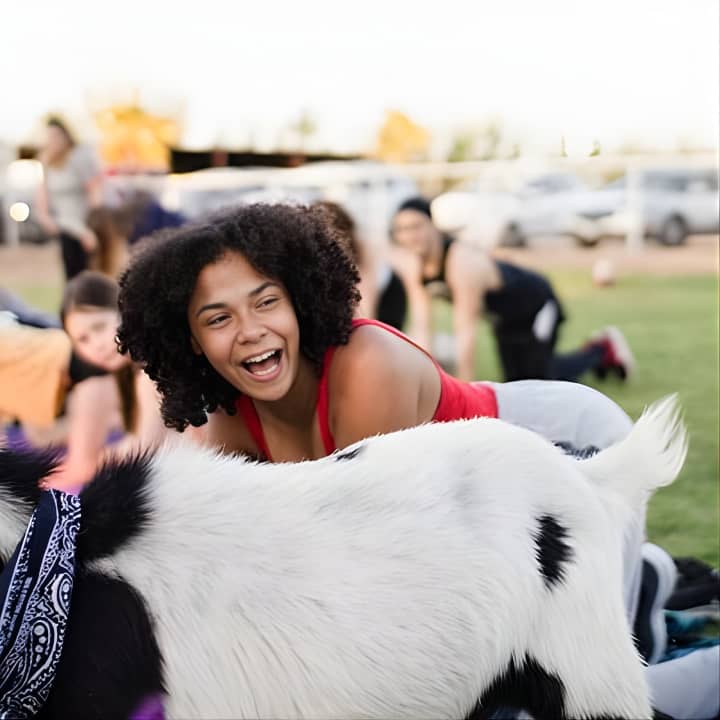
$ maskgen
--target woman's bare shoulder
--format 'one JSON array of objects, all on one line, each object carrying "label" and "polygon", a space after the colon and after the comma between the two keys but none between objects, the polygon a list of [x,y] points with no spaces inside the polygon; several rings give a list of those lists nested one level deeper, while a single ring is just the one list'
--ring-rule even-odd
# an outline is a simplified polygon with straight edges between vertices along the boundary
[{"label": "woman's bare shoulder", "polygon": [[339,448],[363,438],[415,426],[431,417],[437,398],[430,398],[427,403],[422,401],[429,392],[439,393],[439,387],[433,388],[428,386],[439,383],[438,377],[430,358],[407,341],[377,326],[361,326],[354,331],[350,343],[338,351],[337,364],[333,361],[329,380],[330,388],[330,426]]},{"label": "woman's bare shoulder", "polygon": [[356,327],[352,332],[348,343],[337,348],[333,361],[333,369],[339,368],[343,371],[351,370],[356,367],[376,366],[391,367],[402,363],[402,357],[406,352],[406,348],[412,348],[412,344],[379,325],[368,324]]},{"label": "woman's bare shoulder", "polygon": [[354,330],[347,345],[339,347],[336,351],[330,371],[329,382],[333,392],[356,395],[359,389],[369,397],[376,397],[386,394],[390,386],[407,391],[420,386],[424,375],[432,365],[432,361],[423,351],[416,347],[408,340],[398,336],[385,328],[375,325],[362,325]]}]

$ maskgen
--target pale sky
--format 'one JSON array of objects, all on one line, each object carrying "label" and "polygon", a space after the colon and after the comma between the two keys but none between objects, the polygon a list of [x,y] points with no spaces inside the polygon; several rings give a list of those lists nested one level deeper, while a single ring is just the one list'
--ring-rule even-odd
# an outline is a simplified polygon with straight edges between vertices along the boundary
[{"label": "pale sky", "polygon": [[163,0],[117,0],[113,3],[85,0],[16,0],[4,4],[0,35],[0,142],[31,140],[44,113],[63,110],[82,130],[90,109],[106,101],[123,101],[136,90],[142,103],[153,109],[182,108],[188,146],[247,145],[249,139],[266,148],[275,144],[285,127],[307,109],[319,126],[313,143],[340,151],[369,150],[387,107],[402,110],[440,137],[454,129],[499,119],[510,139],[537,150],[556,150],[563,133],[571,146],[587,146],[596,138],[608,150],[625,142],[673,149],[678,144],[718,148],[719,29],[718,0],[421,0],[286,0],[206,0],[191,3]]}]

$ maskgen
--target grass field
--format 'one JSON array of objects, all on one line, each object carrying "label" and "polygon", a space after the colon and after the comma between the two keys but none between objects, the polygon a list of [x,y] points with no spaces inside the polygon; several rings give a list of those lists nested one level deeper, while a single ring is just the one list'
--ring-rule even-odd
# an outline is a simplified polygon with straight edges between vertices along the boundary
[{"label": "grass field", "polygon": [[[588,382],[612,397],[635,419],[649,402],[671,392],[679,392],[690,434],[690,449],[688,459],[680,478],[673,486],[660,490],[653,499],[649,510],[648,529],[649,539],[663,546],[675,555],[693,555],[720,567],[719,426],[718,310],[718,283],[716,275],[672,276],[637,275],[624,277],[618,286],[606,290],[592,287],[586,272],[563,271],[550,274],[569,316],[561,334],[560,349],[571,350],[584,341],[592,330],[611,323],[622,327],[634,350],[638,361],[638,373],[625,385],[614,379],[599,383],[588,377]],[[477,376],[484,379],[501,379],[491,337],[486,325],[482,323]],[[14,287],[27,300],[48,310],[58,306],[58,289],[25,285]],[[449,312],[446,304],[435,307],[439,322],[449,330]]]}]

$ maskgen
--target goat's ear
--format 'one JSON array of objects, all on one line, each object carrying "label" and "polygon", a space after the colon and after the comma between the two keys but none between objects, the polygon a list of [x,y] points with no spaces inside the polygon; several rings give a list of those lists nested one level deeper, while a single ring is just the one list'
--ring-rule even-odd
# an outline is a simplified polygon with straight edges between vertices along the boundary
[{"label": "goat's ear", "polygon": [[4,491],[11,497],[15,497],[35,504],[38,500],[41,492],[38,483],[55,469],[59,462],[60,450],[50,448],[41,450],[23,451],[0,449],[0,491]]}]

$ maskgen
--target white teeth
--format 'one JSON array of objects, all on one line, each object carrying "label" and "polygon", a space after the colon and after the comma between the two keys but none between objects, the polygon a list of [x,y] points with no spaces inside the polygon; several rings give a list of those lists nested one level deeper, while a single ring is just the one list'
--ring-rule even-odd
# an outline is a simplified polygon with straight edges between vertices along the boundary
[{"label": "white teeth", "polygon": [[271,357],[271,356],[277,351],[273,350],[246,360],[243,362],[248,363],[258,363],[263,361]]}]

